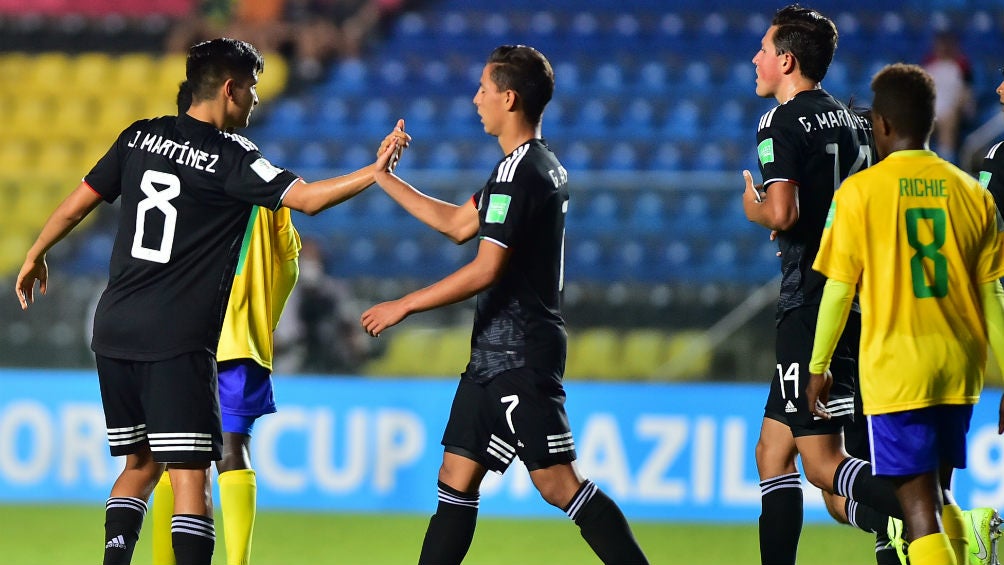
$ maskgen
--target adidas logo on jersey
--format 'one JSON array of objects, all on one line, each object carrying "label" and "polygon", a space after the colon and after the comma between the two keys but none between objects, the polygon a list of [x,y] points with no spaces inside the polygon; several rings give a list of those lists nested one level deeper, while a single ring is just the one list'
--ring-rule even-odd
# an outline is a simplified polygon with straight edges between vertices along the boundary
[{"label": "adidas logo on jersey", "polygon": [[785,410],[786,413],[793,413],[797,412],[797,409],[791,401],[789,400],[786,405]]},{"label": "adidas logo on jersey", "polygon": [[121,534],[106,542],[106,548],[126,549],[126,546],[124,538]]}]

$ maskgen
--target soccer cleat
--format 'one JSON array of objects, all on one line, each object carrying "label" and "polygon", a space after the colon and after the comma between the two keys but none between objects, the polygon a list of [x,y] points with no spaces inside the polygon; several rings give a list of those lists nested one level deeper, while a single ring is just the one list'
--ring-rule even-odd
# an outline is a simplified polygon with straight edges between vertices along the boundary
[{"label": "soccer cleat", "polygon": [[908,544],[903,537],[903,533],[904,525],[902,520],[889,516],[887,526],[887,536],[890,541],[888,544],[895,548],[898,557],[901,565],[909,565],[907,553],[907,548]]},{"label": "soccer cleat", "polygon": [[969,525],[967,531],[969,546],[969,565],[999,565],[997,542],[1001,535],[1001,525],[1002,521],[998,512],[994,508],[985,507],[962,511]]}]

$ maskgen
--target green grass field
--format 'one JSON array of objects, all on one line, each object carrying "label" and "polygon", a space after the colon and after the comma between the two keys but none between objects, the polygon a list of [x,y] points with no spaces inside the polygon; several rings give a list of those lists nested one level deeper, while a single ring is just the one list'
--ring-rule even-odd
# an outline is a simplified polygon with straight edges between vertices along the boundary
[{"label": "green grass field", "polygon": [[[427,520],[427,516],[401,515],[361,515],[261,512],[257,519],[251,565],[383,565],[416,563]],[[7,565],[92,565],[101,562],[102,549],[103,505],[87,506],[0,506],[0,563]],[[507,565],[516,564],[577,565],[600,564],[578,534],[577,528],[566,519],[527,520],[482,518],[466,563],[474,565]],[[632,526],[653,565],[754,565],[759,562],[756,524],[699,525],[693,524],[638,522]],[[807,525],[802,535],[799,563],[803,565],[866,565],[872,562],[873,538],[848,526],[826,525]],[[145,527],[132,563],[139,565],[150,564],[150,534]],[[213,565],[225,565],[222,531],[218,525],[218,543]]]}]

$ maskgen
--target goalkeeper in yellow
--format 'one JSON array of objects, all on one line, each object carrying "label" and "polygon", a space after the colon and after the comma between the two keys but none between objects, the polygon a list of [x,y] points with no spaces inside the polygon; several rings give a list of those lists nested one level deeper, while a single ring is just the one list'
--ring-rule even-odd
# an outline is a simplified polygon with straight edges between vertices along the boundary
[{"label": "goalkeeper in yellow", "polygon": [[874,473],[893,480],[903,511],[911,565],[966,565],[968,557],[966,528],[961,511],[948,491],[952,470],[966,467],[966,437],[974,406],[983,386],[988,340],[999,362],[1004,360],[1004,293],[997,279],[1004,275],[1004,225],[991,197],[972,177],[927,149],[934,118],[935,86],[930,76],[917,65],[893,64],[882,69],[872,80],[874,137],[881,162],[846,179],[834,196],[814,268],[828,278],[820,307],[810,367],[809,405],[817,417],[825,418],[829,383],[828,365],[856,291],[859,295],[862,314],[860,358],[860,391],[872,441],[871,456]]},{"label": "goalkeeper in yellow", "polygon": [[[223,458],[216,462],[227,559],[227,565],[247,565],[249,559],[256,508],[256,481],[250,458],[251,432],[256,418],[276,411],[270,374],[273,360],[273,332],[298,276],[298,256],[301,244],[287,208],[281,207],[275,211],[255,206],[246,231],[224,321],[217,354],[223,437]],[[171,541],[171,518],[174,495],[166,472],[154,492],[153,519],[153,565],[175,565]]]}]

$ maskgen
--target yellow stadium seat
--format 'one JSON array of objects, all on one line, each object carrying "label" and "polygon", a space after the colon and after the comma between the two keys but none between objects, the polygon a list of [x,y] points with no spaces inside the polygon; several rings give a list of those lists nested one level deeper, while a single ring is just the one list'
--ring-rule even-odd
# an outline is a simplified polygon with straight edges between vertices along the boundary
[{"label": "yellow stadium seat", "polygon": [[156,87],[152,84],[156,74],[156,60],[148,53],[129,53],[120,56],[113,60],[113,69],[110,75],[110,80],[105,91],[109,94],[117,94],[122,95],[126,94],[147,95]]},{"label": "yellow stadium seat", "polygon": [[7,139],[0,142],[0,170],[9,173],[23,172],[35,167],[35,143],[22,138],[16,139]]},{"label": "yellow stadium seat", "polygon": [[457,376],[464,371],[470,358],[471,327],[466,326],[458,326],[438,330],[432,348],[424,359],[425,363],[423,374],[435,376],[453,377]]},{"label": "yellow stadium seat", "polygon": [[437,330],[432,328],[424,327],[406,327],[402,328],[393,328],[382,334],[382,338],[391,338],[382,357],[372,361],[365,366],[364,373],[372,375],[392,375],[396,376],[425,374],[428,355],[436,338]]},{"label": "yellow stadium seat", "polygon": [[265,59],[265,63],[264,72],[260,74],[259,81],[256,90],[261,102],[265,102],[276,98],[285,90],[289,75],[289,69],[286,60],[278,53],[269,53],[264,55]]},{"label": "yellow stadium seat", "polygon": [[89,52],[78,55],[72,59],[71,70],[69,78],[73,92],[85,95],[96,95],[103,94],[107,91],[109,83],[113,78],[115,64],[111,55],[101,52]]},{"label": "yellow stadium seat", "polygon": [[0,75],[6,78],[0,82],[0,94],[15,94],[24,89],[23,80],[31,71],[31,57],[25,53],[21,52],[9,52],[5,53],[0,53]]},{"label": "yellow stadium seat", "polygon": [[617,378],[622,374],[619,366],[621,354],[621,342],[618,332],[609,328],[591,328],[576,332],[570,332],[568,339],[568,351],[565,374],[568,378],[591,379],[606,379]]},{"label": "yellow stadium seat", "polygon": [[81,144],[71,141],[52,140],[41,145],[37,160],[37,167],[48,173],[60,175],[75,175],[84,176],[82,157]]},{"label": "yellow stadium seat", "polygon": [[71,75],[72,63],[70,55],[60,52],[44,52],[31,57],[29,72],[24,75],[24,80],[20,82],[21,92],[27,96],[37,96],[41,94],[54,94],[65,95],[68,87],[66,78]]},{"label": "yellow stadium seat", "polygon": [[659,377],[672,380],[702,379],[706,378],[711,367],[712,353],[710,345],[705,332],[698,330],[687,330],[673,333],[668,342],[667,362],[663,369],[659,371]]},{"label": "yellow stadium seat", "polygon": [[154,67],[151,87],[154,92],[161,92],[168,96],[172,102],[175,100],[179,84],[186,79],[186,55],[182,54],[166,54],[156,60]]},{"label": "yellow stadium seat", "polygon": [[4,124],[5,135],[9,135],[13,139],[37,140],[41,141],[47,138],[48,132],[52,125],[52,117],[56,108],[55,99],[49,96],[41,95],[26,95],[16,101],[12,108],[12,112],[6,117]]},{"label": "yellow stadium seat", "polygon": [[652,379],[663,366],[667,359],[667,336],[663,331],[654,329],[637,329],[626,332],[622,341],[623,348],[621,365],[624,377],[630,379]]},{"label": "yellow stadium seat", "polygon": [[26,230],[14,231],[2,230],[0,233],[0,274],[10,273],[20,268],[28,249],[34,241],[35,235],[30,233]]}]

